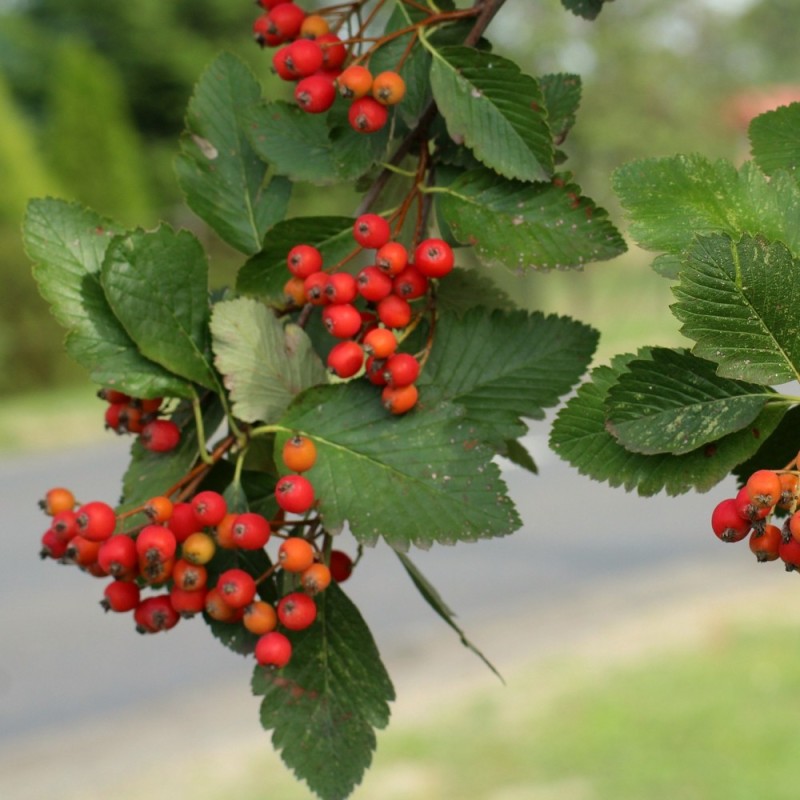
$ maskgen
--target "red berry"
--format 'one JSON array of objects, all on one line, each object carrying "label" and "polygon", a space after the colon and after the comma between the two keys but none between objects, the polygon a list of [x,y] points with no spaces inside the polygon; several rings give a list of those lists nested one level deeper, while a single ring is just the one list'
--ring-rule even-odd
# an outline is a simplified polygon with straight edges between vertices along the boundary
[{"label": "red berry", "polygon": [[97,561],[106,573],[115,577],[130,575],[135,572],[138,561],[138,557],[135,542],[128,535],[119,535],[111,537],[102,543],[98,552]]},{"label": "red berry", "polygon": [[735,499],[731,498],[722,501],[717,505],[712,513],[712,518],[711,522],[714,533],[722,540],[728,542],[740,541],[748,534],[751,528],[751,523],[740,516],[737,511]]},{"label": "red berry", "polygon": [[454,264],[454,256],[451,246],[442,240],[433,238],[425,240],[418,245],[415,251],[414,263],[419,271],[424,275],[430,278],[440,278],[452,271]]},{"label": "red berry", "polygon": [[[285,67],[292,73],[295,78],[307,78],[323,67],[323,54],[321,46],[314,40],[301,38],[288,45],[285,61]],[[337,93],[331,82],[330,86],[331,94],[331,105]]]},{"label": "red berry", "polygon": [[791,536],[787,542],[782,540],[779,546],[779,556],[784,562],[788,571],[800,569],[800,541]]},{"label": "red berry", "polygon": [[387,107],[371,97],[366,96],[355,100],[351,105],[348,112],[348,121],[353,129],[361,133],[373,133],[384,127],[388,120],[388,114]]},{"label": "red berry", "polygon": [[403,386],[395,387],[386,385],[382,391],[381,399],[384,406],[390,413],[397,415],[405,413],[416,405],[418,398],[418,391],[414,383]]},{"label": "red berry", "polygon": [[160,419],[155,419],[145,425],[144,426],[140,435],[140,441],[145,448],[153,452],[167,452],[172,450],[179,444],[181,436],[180,430],[176,424],[170,420]]},{"label": "red berry", "polygon": [[91,541],[100,542],[110,537],[116,526],[116,515],[114,509],[106,503],[99,501],[94,501],[85,504],[78,509],[76,520],[79,535]]},{"label": "red berry", "polygon": [[360,271],[357,278],[357,285],[359,294],[365,299],[370,302],[378,302],[389,295],[392,290],[392,279],[377,266],[368,266]]},{"label": "red berry", "polygon": [[192,590],[184,589],[174,584],[170,590],[169,594],[170,602],[174,610],[183,618],[190,618],[204,610],[207,591],[203,588]]},{"label": "red berry", "polygon": [[317,612],[316,602],[308,595],[300,592],[293,592],[285,596],[278,602],[277,609],[278,619],[283,626],[290,630],[297,631],[307,628],[315,621]]},{"label": "red berry", "polygon": [[390,357],[386,363],[384,376],[389,386],[398,387],[406,386],[416,381],[420,370],[420,364],[413,355],[405,353],[399,353]]},{"label": "red berry", "polygon": [[345,272],[337,272],[330,274],[328,283],[325,288],[325,292],[331,304],[335,304],[352,303],[356,298],[358,294],[358,289],[356,279],[352,274]]},{"label": "red berry", "polygon": [[746,487],[742,487],[736,495],[735,502],[737,512],[742,518],[751,522],[767,517],[771,510],[769,507],[759,507],[753,504],[747,491]]},{"label": "red berry", "polygon": [[260,637],[256,643],[254,653],[258,664],[269,667],[282,668],[291,660],[292,648],[291,643],[285,635],[276,631],[270,631]]},{"label": "red berry", "polygon": [[376,214],[367,213],[360,216],[355,220],[353,230],[353,235],[356,241],[361,247],[378,249],[384,245],[390,240],[391,234],[391,230],[388,222],[382,217]]},{"label": "red berry", "polygon": [[136,550],[139,558],[150,564],[165,562],[173,558],[177,549],[177,540],[171,529],[160,525],[151,524],[144,527],[136,537]]},{"label": "red berry", "polygon": [[313,305],[322,306],[328,304],[328,298],[325,292],[329,278],[328,274],[321,272],[317,272],[305,278],[304,285],[306,300]]},{"label": "red berry", "polygon": [[167,522],[167,526],[173,533],[178,543],[182,543],[192,534],[199,531],[202,526],[197,517],[194,508],[191,503],[185,502],[180,502],[173,505],[171,516]]},{"label": "red berry", "polygon": [[271,21],[268,14],[261,14],[254,22],[252,28],[253,38],[260,47],[272,47],[276,46],[284,41],[282,37],[272,32],[271,25]]},{"label": "red berry", "polygon": [[207,568],[201,564],[195,564],[182,558],[175,561],[171,576],[175,586],[188,591],[192,591],[204,588],[207,584],[208,576]]},{"label": "red berry", "polygon": [[221,593],[225,603],[236,609],[243,608],[255,598],[257,587],[255,580],[247,571],[237,568],[231,568],[220,574],[217,583],[217,588]]},{"label": "red berry", "polygon": [[132,399],[130,395],[111,388],[102,388],[97,392],[97,396],[102,399],[111,404],[122,403],[129,403]]},{"label": "red berry", "polygon": [[345,379],[355,376],[361,368],[364,362],[364,353],[360,345],[353,341],[344,341],[336,344],[329,352],[327,358],[327,365],[330,370],[340,378]]},{"label": "red berry", "polygon": [[191,502],[197,520],[201,526],[216,526],[224,518],[227,513],[227,504],[224,497],[216,491],[207,490],[201,492],[194,496]]},{"label": "red berry", "polygon": [[324,113],[332,106],[336,96],[332,81],[324,75],[313,75],[300,80],[295,89],[294,96],[297,103],[303,110],[309,113]]},{"label": "red berry", "polygon": [[774,525],[769,524],[764,527],[763,533],[756,530],[751,533],[749,540],[749,547],[759,562],[772,561],[778,559],[780,545],[782,541],[782,534],[780,528]]},{"label": "red berry", "polygon": [[379,386],[386,386],[386,380],[384,375],[385,359],[379,359],[371,355],[367,360],[365,366],[365,374],[368,380],[373,384]]},{"label": "red berry", "polygon": [[316,37],[316,42],[321,46],[323,54],[323,65],[325,69],[332,70],[337,70],[342,67],[347,57],[347,49],[338,35],[330,32]]},{"label": "red berry", "polygon": [[390,294],[379,302],[377,309],[378,316],[381,322],[388,328],[400,329],[405,327],[410,323],[412,316],[412,310],[410,304],[404,299],[393,294]]},{"label": "red berry", "polygon": [[290,250],[287,256],[287,265],[290,272],[293,276],[300,278],[304,280],[311,275],[320,271],[323,265],[323,258],[321,253],[316,247],[305,244],[298,244]]},{"label": "red berry", "polygon": [[87,568],[92,565],[97,563],[97,558],[102,541],[93,541],[80,535],[77,535],[70,540],[63,555],[64,560],[83,568]]},{"label": "red berry", "polygon": [[143,599],[134,611],[134,619],[136,623],[136,628],[139,633],[154,633],[172,628],[178,623],[180,617],[173,607],[168,594],[163,594]]},{"label": "red berry", "polygon": [[137,607],[140,601],[140,591],[138,583],[120,580],[115,580],[106,586],[104,593],[104,599],[100,602],[105,611],[111,610],[118,613],[130,611]]},{"label": "red berry", "polygon": [[333,550],[330,552],[329,567],[333,579],[339,583],[348,579],[352,573],[353,569],[353,561],[347,554],[339,550]]},{"label": "red berry", "polygon": [[262,515],[251,512],[247,512],[237,515],[233,522],[231,530],[231,537],[236,546],[243,549],[260,549],[265,546],[271,535],[271,528],[269,522]]},{"label": "red berry", "polygon": [[332,336],[342,339],[349,339],[355,336],[361,328],[362,324],[361,314],[352,304],[344,303],[342,304],[329,305],[322,311],[322,320],[327,330]]},{"label": "red berry", "polygon": [[269,20],[268,30],[272,35],[280,37],[284,42],[296,38],[299,34],[306,12],[292,2],[283,2],[273,6],[268,14]]},{"label": "red berry", "polygon": [[406,249],[401,243],[390,241],[377,250],[375,260],[378,267],[391,276],[397,275],[406,267],[408,260],[408,254]]},{"label": "red berry", "polygon": [[72,510],[63,510],[53,516],[50,527],[59,541],[68,542],[78,533],[77,518],[77,512]]},{"label": "red berry", "polygon": [[290,513],[301,514],[309,510],[313,504],[315,499],[313,486],[309,480],[301,475],[287,475],[279,479],[276,485],[275,494],[278,505],[285,511]]},{"label": "red berry", "polygon": [[70,542],[60,539],[52,528],[45,531],[41,538],[41,547],[39,554],[41,559],[50,558],[57,560],[62,559],[66,554]]},{"label": "red berry", "polygon": [[394,277],[393,282],[393,292],[406,300],[412,300],[423,296],[427,292],[428,286],[428,278],[419,271],[414,264],[409,264],[403,271]]}]

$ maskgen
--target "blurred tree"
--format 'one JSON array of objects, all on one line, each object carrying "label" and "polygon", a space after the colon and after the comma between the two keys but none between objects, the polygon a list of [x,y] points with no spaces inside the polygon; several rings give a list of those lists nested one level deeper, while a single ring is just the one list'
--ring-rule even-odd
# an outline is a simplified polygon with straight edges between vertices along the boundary
[{"label": "blurred tree", "polygon": [[65,197],[78,200],[103,214],[130,225],[143,224],[154,209],[148,182],[149,172],[139,135],[130,120],[125,95],[115,67],[105,57],[93,52],[80,43],[68,40],[57,48],[53,61],[54,74],[60,77],[51,83],[47,101],[43,141],[44,151],[52,172],[66,189]]}]

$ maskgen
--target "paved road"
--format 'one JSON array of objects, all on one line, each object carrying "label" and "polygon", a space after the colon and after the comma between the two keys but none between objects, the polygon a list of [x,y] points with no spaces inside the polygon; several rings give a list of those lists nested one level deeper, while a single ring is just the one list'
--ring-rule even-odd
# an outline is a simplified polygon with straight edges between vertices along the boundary
[{"label": "paved road", "polygon": [[[140,637],[127,619],[103,614],[97,604],[104,584],[67,567],[37,559],[38,539],[46,521],[35,502],[50,485],[67,484],[82,498],[116,499],[126,459],[126,443],[116,440],[98,447],[0,460],[0,508],[3,514],[0,556],[0,749],[22,738],[52,734],[125,712],[144,702],[167,703],[174,692],[228,684],[246,695],[252,664],[212,641],[199,621],[182,624],[165,636]],[[502,670],[530,648],[534,631],[556,633],[566,613],[603,623],[603,614],[616,615],[620,602],[656,606],[667,592],[681,590],[668,576],[701,564],[713,583],[715,568],[739,570],[756,584],[770,580],[741,547],[722,545],[707,530],[712,505],[727,493],[723,487],[706,496],[642,499],[582,479],[547,452],[543,439],[529,441],[542,473],[537,479],[513,467],[504,474],[525,521],[524,529],[502,540],[434,549],[415,555],[415,561],[459,615],[458,620],[479,647],[488,643],[497,648],[487,652]],[[346,586],[365,615],[387,660],[394,665],[418,657],[417,644],[436,635],[461,653],[460,645],[418,596],[395,557],[385,547],[368,552],[361,568]],[[524,621],[518,636],[497,639],[509,617]]]}]

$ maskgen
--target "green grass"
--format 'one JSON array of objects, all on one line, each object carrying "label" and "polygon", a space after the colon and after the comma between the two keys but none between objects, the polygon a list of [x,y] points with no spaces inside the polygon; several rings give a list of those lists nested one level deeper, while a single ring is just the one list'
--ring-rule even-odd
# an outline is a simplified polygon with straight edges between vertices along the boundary
[{"label": "green grass", "polygon": [[[494,688],[476,693],[434,717],[423,712],[417,725],[391,728],[380,736],[376,762],[352,800],[440,800],[453,797],[462,800],[797,800],[800,753],[800,645],[796,628],[773,627],[768,630],[728,629],[700,649],[663,655],[632,665],[593,669],[589,662],[555,660],[515,675],[504,689]],[[304,800],[312,796],[277,766],[276,757],[264,755],[232,784],[214,791],[211,773],[197,799],[218,800],[233,796],[243,800],[279,797],[283,800]]]}]

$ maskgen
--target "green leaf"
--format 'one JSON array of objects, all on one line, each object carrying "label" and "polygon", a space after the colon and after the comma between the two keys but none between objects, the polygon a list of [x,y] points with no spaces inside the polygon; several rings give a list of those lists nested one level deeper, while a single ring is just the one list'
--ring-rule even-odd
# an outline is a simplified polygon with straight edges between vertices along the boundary
[{"label": "green leaf", "polygon": [[800,296],[800,263],[784,245],[746,236],[736,243],[725,235],[698,238],[687,255],[679,283],[673,290],[678,301],[672,306],[673,313],[683,324],[680,332],[697,342],[692,352],[719,364],[718,373],[725,377],[767,384],[777,384],[799,379],[800,373],[800,327],[795,303]]},{"label": "green leaf", "polygon": [[455,614],[446,604],[434,586],[430,583],[406,554],[394,551],[417,589],[428,604],[458,635],[462,644],[469,649],[504,683],[501,674],[479,649],[469,640],[464,632],[456,623],[454,619]]},{"label": "green leaf", "polygon": [[25,219],[23,233],[26,252],[34,262],[33,275],[45,300],[50,304],[53,315],[68,330],[66,348],[71,357],[88,370],[92,381],[102,386],[113,387],[137,397],[188,396],[192,392],[185,382],[142,355],[111,309],[100,283],[100,267],[112,237],[122,231],[116,224],[77,204],[51,198],[30,201]]},{"label": "green leaf", "polygon": [[325,115],[306,113],[295,104],[279,101],[251,106],[245,113],[250,123],[249,134],[251,143],[259,157],[271,163],[277,173],[295,181],[304,181],[320,185],[335,183],[339,178],[334,159]]},{"label": "green leaf", "polygon": [[176,166],[179,183],[186,196],[187,204],[227,242],[245,254],[258,253],[265,232],[285,215],[292,185],[281,177],[266,183],[267,166],[254,151],[248,138],[248,107],[260,101],[261,92],[258,82],[247,66],[232,54],[222,53],[201,75],[188,107],[185,132],[182,136]]},{"label": "green leaf", "polygon": [[248,133],[253,147],[259,156],[272,164],[276,172],[294,181],[303,181],[319,185],[327,185],[360,177],[382,156],[388,139],[388,129],[366,136],[354,131],[347,121],[345,105],[336,106],[327,114],[309,114],[294,104],[278,101],[251,106],[243,115],[249,120]]},{"label": "green leaf", "polygon": [[400,417],[392,417],[383,409],[376,387],[359,382],[314,388],[299,396],[279,423],[287,430],[276,437],[276,453],[291,432],[303,432],[317,444],[318,460],[308,475],[319,496],[319,512],[326,528],[336,530],[348,522],[353,535],[362,543],[373,544],[381,536],[396,550],[405,550],[412,544],[426,548],[434,542],[449,543],[506,535],[519,527],[520,521],[496,466],[492,461],[493,451],[481,443],[477,428],[462,417],[457,406],[429,403],[423,388],[417,408]]},{"label": "green leaf", "polygon": [[543,94],[536,79],[522,73],[515,63],[497,55],[461,46],[445,46],[435,51],[430,76],[432,92],[439,110],[446,122],[451,137],[466,144],[483,164],[505,177],[529,181],[547,178],[553,171],[553,152],[551,131],[548,126]]},{"label": "green leaf", "polygon": [[278,672],[256,666],[253,678],[253,692],[261,697],[261,723],[266,730],[273,730],[272,743],[288,767],[323,800],[344,800],[360,782],[371,761],[376,745],[375,728],[385,728],[389,719],[389,703],[396,695],[368,627],[356,607],[334,582],[318,599],[318,619],[309,629],[290,634],[293,648],[292,660]]},{"label": "green leaf", "polygon": [[750,425],[762,411],[768,400],[775,397],[775,393],[761,385],[740,382],[717,376],[715,364],[682,351],[654,347],[646,359],[630,361],[617,383],[609,390],[606,407],[608,429],[627,450],[647,454],[664,453],[683,454]]},{"label": "green leaf", "polygon": [[441,311],[459,315],[476,306],[482,306],[488,309],[513,310],[516,306],[509,296],[482,272],[475,269],[456,268],[438,285],[436,297],[437,308]]},{"label": "green leaf", "polygon": [[272,311],[259,302],[249,298],[239,298],[234,300],[216,303],[211,322],[212,344],[216,365],[230,394],[234,415],[245,422],[272,421],[279,417],[298,393],[313,385],[327,382],[327,374],[323,365],[312,349],[310,340],[304,331],[294,323],[282,324]]},{"label": "green leaf", "polygon": [[243,294],[272,298],[282,298],[283,287],[290,276],[286,260],[288,252],[297,244],[302,243],[316,246],[322,254],[325,268],[331,267],[355,249],[356,245],[352,235],[354,219],[350,217],[338,216],[334,217],[298,217],[278,223],[265,239],[263,250],[249,260],[240,270],[237,279],[237,290]]},{"label": "green leaf", "polygon": [[533,458],[527,449],[517,439],[513,439],[505,441],[505,450],[498,453],[509,460],[514,464],[530,472],[535,475],[538,474],[538,468]]},{"label": "green leaf", "polygon": [[576,114],[581,98],[582,86],[580,76],[576,74],[560,73],[541,76],[539,80],[548,114],[548,123],[556,144],[562,143],[575,123]]},{"label": "green leaf", "polygon": [[577,16],[583,17],[587,19],[595,19],[601,11],[605,2],[610,2],[613,0],[562,0],[563,6]]},{"label": "green leaf", "polygon": [[216,388],[217,384],[207,352],[209,341],[208,263],[202,245],[188,230],[176,232],[163,224],[153,232],[138,231],[115,238],[109,246],[102,266],[101,281],[111,308],[143,355],[174,373],[209,388]]},{"label": "green leaf", "polygon": [[592,371],[589,381],[580,387],[575,395],[558,414],[551,430],[550,447],[561,457],[577,468],[580,473],[613,486],[623,486],[628,492],[636,488],[641,496],[652,496],[665,489],[669,495],[683,494],[693,489],[704,493],[725,478],[734,467],[757,451],[762,441],[773,432],[786,411],[786,407],[768,405],[750,426],[683,455],[662,454],[644,455],[628,451],[607,431],[605,407],[610,389],[616,384],[632,360],[647,358],[647,349],[635,355],[629,354],[615,358],[610,366],[599,366]]},{"label": "green leaf", "polygon": [[780,170],[785,170],[795,176],[800,165],[800,103],[796,102],[760,115],[753,119],[748,128],[752,154],[755,161],[766,174],[771,175]]},{"label": "green leaf", "polygon": [[460,242],[473,245],[479,258],[487,265],[501,265],[511,270],[581,267],[587,262],[610,259],[625,251],[626,247],[620,234],[607,218],[607,213],[587,198],[580,196],[580,187],[558,179],[551,183],[528,183],[499,179],[490,170],[470,170],[439,194],[438,201],[441,213]]},{"label": "green leaf", "polygon": [[546,408],[551,407],[576,384],[587,368],[597,343],[598,333],[588,326],[565,317],[520,311],[507,313],[476,308],[466,312],[460,319],[443,313],[438,320],[434,344],[418,384],[426,389],[426,401],[430,403],[444,400],[462,405],[466,410],[466,419],[483,431],[492,431],[492,441],[518,438],[525,430],[521,418],[542,419]]},{"label": "green leaf", "polygon": [[680,266],[679,256],[690,246],[695,236],[724,232],[736,240],[744,233],[763,236],[772,241],[781,241],[800,258],[800,188],[787,173],[778,173],[770,180],[749,161],[739,171],[726,160],[712,162],[698,155],[678,156],[638,161],[622,166],[614,173],[613,184],[622,204],[630,216],[630,234],[645,249],[667,252],[653,266],[664,275],[674,278]]},{"label": "green leaf", "polygon": [[[144,448],[138,440],[131,446],[131,460],[123,478],[121,509],[126,510],[141,505],[152,497],[162,495],[186,475],[198,460],[200,444],[191,404],[184,401],[171,417],[181,429],[181,441],[175,449],[166,453],[154,453]],[[203,401],[203,422],[206,436],[213,436],[224,418],[224,411],[216,395],[210,394]]]}]

